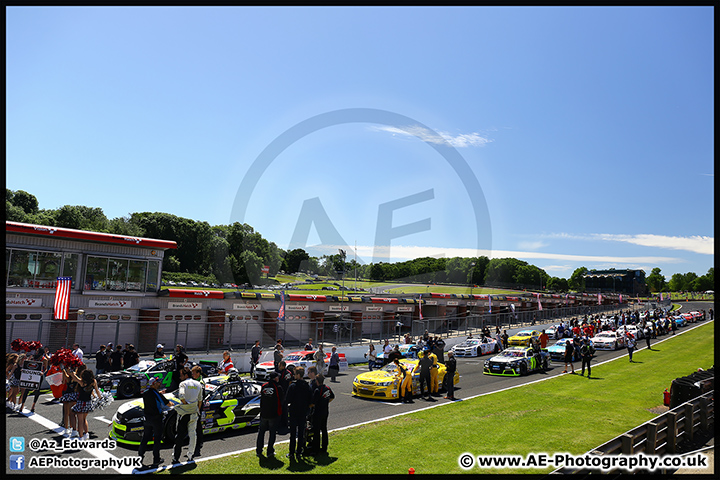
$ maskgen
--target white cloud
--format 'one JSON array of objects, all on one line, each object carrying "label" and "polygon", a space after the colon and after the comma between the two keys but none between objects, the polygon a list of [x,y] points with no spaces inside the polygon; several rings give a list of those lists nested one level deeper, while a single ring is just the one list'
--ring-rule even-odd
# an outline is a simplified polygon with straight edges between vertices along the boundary
[{"label": "white cloud", "polygon": [[524,241],[518,242],[518,248],[525,250],[536,250],[545,247],[549,245],[545,242],[537,240],[535,241]]},{"label": "white cloud", "polygon": [[619,234],[584,234],[578,235],[563,233],[546,235],[539,235],[545,237],[578,240],[597,240],[629,243],[642,246],[668,249],[689,251],[695,253],[714,255],[714,237],[700,236],[692,236],[688,237],[647,234],[637,234],[633,235]]},{"label": "white cloud", "polygon": [[408,136],[413,136],[423,141],[438,144],[448,144],[456,148],[460,148],[474,146],[482,146],[493,141],[475,132],[468,134],[453,135],[447,132],[440,132],[436,133],[423,127],[415,125],[405,127],[381,126],[376,126],[370,127],[372,130],[389,132],[390,133]]}]

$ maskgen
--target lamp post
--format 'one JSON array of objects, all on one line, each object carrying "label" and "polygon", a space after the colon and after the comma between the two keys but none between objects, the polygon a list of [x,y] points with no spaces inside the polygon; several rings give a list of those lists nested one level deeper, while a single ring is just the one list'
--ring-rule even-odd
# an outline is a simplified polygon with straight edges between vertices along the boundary
[{"label": "lamp post", "polygon": [[344,311],[344,303],[343,303],[345,292],[344,279],[345,265],[346,251],[341,249],[337,249],[342,259],[342,270],[341,275],[342,281],[341,304],[340,318],[343,319]]}]

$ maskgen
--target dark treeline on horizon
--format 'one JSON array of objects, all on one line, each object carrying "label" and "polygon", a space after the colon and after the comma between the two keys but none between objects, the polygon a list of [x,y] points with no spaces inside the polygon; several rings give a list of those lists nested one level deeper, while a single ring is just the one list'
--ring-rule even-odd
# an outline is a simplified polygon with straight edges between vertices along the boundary
[{"label": "dark treeline on horizon", "polygon": [[[177,250],[167,250],[163,262],[163,270],[178,279],[184,274],[213,283],[258,284],[262,282],[262,266],[269,266],[269,276],[275,276],[280,270],[289,273],[302,272],[339,278],[344,274],[375,281],[402,281],[406,282],[495,286],[511,289],[540,289],[559,292],[585,291],[585,282],[582,276],[589,270],[585,267],[577,268],[568,279],[550,276],[541,268],[513,258],[464,257],[438,258],[427,257],[393,263],[361,264],[353,260],[345,260],[340,254],[312,257],[303,249],[284,250],[264,238],[249,225],[237,223],[212,226],[207,223],[158,212],[133,213],[126,217],[108,219],[100,208],[66,205],[57,209],[40,209],[36,196],[24,191],[6,189],[6,220],[25,223],[175,241],[178,246]],[[667,282],[658,267],[645,278],[650,292],[673,291],[706,291],[714,288],[714,267],[701,277],[691,271],[685,274],[676,273]]]}]

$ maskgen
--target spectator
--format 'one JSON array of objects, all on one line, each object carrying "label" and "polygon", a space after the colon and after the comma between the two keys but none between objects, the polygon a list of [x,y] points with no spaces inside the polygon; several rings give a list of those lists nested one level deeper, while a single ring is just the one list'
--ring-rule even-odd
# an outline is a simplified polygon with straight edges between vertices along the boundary
[{"label": "spectator", "polygon": [[127,350],[124,355],[123,360],[124,368],[129,368],[139,363],[139,356],[135,349],[134,345],[129,344]]},{"label": "spectator", "polygon": [[307,343],[305,345],[304,350],[309,351],[313,351],[314,349],[314,347],[312,343],[312,338],[309,338]]},{"label": "spectator", "polygon": [[444,399],[455,400],[454,392],[454,377],[457,367],[456,359],[454,358],[454,354],[451,349],[448,353],[448,358],[446,364],[446,373],[444,379],[445,387],[447,394]]},{"label": "spectator", "polygon": [[200,410],[198,414],[198,418],[196,430],[196,435],[197,439],[195,448],[193,454],[193,458],[200,456],[204,438],[202,421],[204,420],[202,411],[205,398],[205,384],[202,375],[202,368],[198,365],[192,366],[191,372],[192,378],[201,384],[202,386],[199,404]]},{"label": "spectator", "polygon": [[279,384],[277,383],[278,375],[277,371],[269,372],[269,381],[262,385],[261,389],[260,412],[260,422],[258,430],[258,435],[256,443],[256,455],[260,457],[263,453],[265,432],[269,432],[267,451],[267,457],[274,457],[274,446],[278,422],[282,412],[282,401],[283,393]]},{"label": "spectator", "polygon": [[571,370],[570,374],[575,374],[573,362],[574,348],[573,342],[569,339],[565,342],[565,351],[564,355],[565,369],[562,373],[567,373],[567,367],[569,363]]},{"label": "spectator", "polygon": [[184,349],[181,345],[177,345],[173,359],[174,366],[174,370],[172,371],[171,382],[169,390],[172,392],[178,388],[181,381],[180,376],[180,370],[184,367],[188,360],[188,356],[184,353]]},{"label": "spectator", "polygon": [[402,355],[399,350],[399,346],[395,345],[392,349],[388,355],[388,362],[392,362],[396,359],[401,359]]},{"label": "spectator", "polygon": [[[436,336],[435,341],[435,347],[434,352],[436,356],[439,363],[445,363],[444,354],[445,342],[440,336]],[[488,333],[489,335],[489,330]]]},{"label": "spectator", "polygon": [[[42,347],[37,349],[36,353],[32,358],[33,361],[42,362],[42,367],[39,386],[32,394],[34,398],[30,412],[34,413],[36,404],[40,396],[42,383],[48,369],[50,356],[48,347]],[[22,412],[25,401],[29,394],[29,390],[24,389],[24,393],[22,396],[22,402],[18,411]]]},{"label": "spectator", "polygon": [[546,329],[543,329],[539,337],[540,344],[540,348],[542,349],[546,348],[548,343],[549,337],[545,330]]},{"label": "spectator", "polygon": [[334,345],[331,350],[331,355],[329,361],[328,370],[328,374],[330,377],[332,383],[336,383],[336,377],[339,372],[339,356],[337,352],[337,349]]},{"label": "spectator", "polygon": [[389,340],[387,339],[386,338],[384,343],[383,350],[383,366],[386,365],[392,361],[389,357],[389,356],[392,350],[392,348],[389,344]]},{"label": "spectator", "polygon": [[180,404],[176,405],[175,410],[178,416],[176,434],[174,443],[173,464],[178,463],[185,437],[189,436],[190,440],[187,457],[189,461],[192,461],[196,446],[197,437],[196,432],[198,414],[202,400],[202,394],[203,386],[196,380],[192,378],[190,370],[186,367],[182,367],[179,372],[179,376],[181,381],[179,385],[179,392]]},{"label": "spectator", "polygon": [[286,399],[288,404],[290,439],[289,452],[287,455],[292,462],[296,457],[299,462],[303,451],[305,427],[313,392],[312,387],[303,379],[305,371],[303,367],[297,367],[294,372],[294,381],[288,388]]},{"label": "spectator", "polygon": [[273,356],[274,368],[276,372],[279,371],[278,363],[283,360],[284,356],[284,349],[282,346],[282,340],[278,339],[274,349]]},{"label": "spectator", "polygon": [[[419,381],[421,397],[431,402],[431,374],[430,372],[433,362],[427,350],[423,352],[418,361],[418,368],[420,369],[419,376]],[[427,396],[425,393],[425,387],[427,387]]]},{"label": "spectator", "polygon": [[117,371],[121,371],[123,368],[123,358],[122,349],[121,345],[117,345],[116,349],[110,355],[110,368],[113,372]]},{"label": "spectator", "polygon": [[313,429],[313,449],[316,454],[327,454],[328,444],[328,440],[327,421],[329,413],[329,404],[335,397],[333,391],[326,385],[324,385],[324,375],[318,374],[316,378],[317,387],[314,392],[311,406],[313,409],[312,421]]},{"label": "spectator", "polygon": [[74,343],[73,345],[73,349],[72,353],[80,360],[82,361],[83,359],[83,352],[78,343]]},{"label": "spectator", "polygon": [[278,374],[278,383],[282,389],[283,395],[281,399],[282,405],[282,411],[278,427],[278,433],[283,434],[288,433],[288,405],[286,397],[287,390],[293,379],[293,372],[291,368],[287,366],[285,360],[279,362],[278,367],[279,367]]},{"label": "spectator", "polygon": [[502,345],[503,349],[507,349],[508,347],[508,340],[509,336],[506,329],[504,329],[503,332],[501,339],[502,339]]},{"label": "spectator", "polygon": [[369,371],[372,371],[374,366],[376,366],[377,358],[377,356],[375,348],[373,344],[370,344],[368,352],[364,354],[365,358],[369,359],[368,360],[368,363]]},{"label": "spectator", "polygon": [[159,465],[163,460],[160,456],[160,450],[163,434],[163,410],[170,406],[170,402],[164,396],[160,390],[161,384],[160,378],[155,377],[148,378],[148,388],[142,393],[144,416],[144,429],[138,452],[142,463],[149,440],[153,438],[153,466]]},{"label": "spectator", "polygon": [[314,353],[313,357],[315,361],[315,365],[317,369],[319,375],[323,374],[325,367],[325,359],[326,355],[323,349],[323,344],[318,344],[318,350]]},{"label": "spectator", "polygon": [[101,345],[95,355],[96,365],[96,374],[102,374],[106,371],[108,362],[108,355],[106,351],[106,345]]},{"label": "spectator", "polygon": [[222,355],[223,359],[218,366],[218,372],[223,373],[227,373],[234,368],[234,365],[231,358],[229,351],[225,350]]},{"label": "spectator", "polygon": [[262,351],[259,340],[256,340],[253,347],[251,348],[250,357],[250,377],[254,376],[255,369],[259,361]]},{"label": "spectator", "polygon": [[647,349],[651,350],[651,345],[650,341],[652,333],[652,331],[646,326],[643,333],[645,337]]},{"label": "spectator", "polygon": [[626,345],[628,352],[629,356],[629,360],[632,364],[633,362],[632,356],[636,345],[636,341],[634,335],[628,332],[626,334]]},{"label": "spectator", "polygon": [[586,337],[583,342],[583,344],[581,347],[580,353],[582,360],[582,367],[581,376],[585,375],[584,374],[585,368],[587,365],[588,373],[588,379],[591,375],[591,361],[592,357],[595,352],[594,347],[590,344],[590,340]]},{"label": "spectator", "polygon": [[153,359],[167,359],[167,355],[164,351],[164,346],[160,343],[156,345],[156,349],[153,355]]}]

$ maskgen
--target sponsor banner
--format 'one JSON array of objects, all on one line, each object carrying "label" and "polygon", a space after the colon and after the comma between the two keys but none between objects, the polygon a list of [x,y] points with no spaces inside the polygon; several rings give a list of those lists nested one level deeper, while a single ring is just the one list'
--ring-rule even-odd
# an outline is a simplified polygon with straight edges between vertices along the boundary
[{"label": "sponsor banner", "polygon": [[500,301],[499,306],[504,307],[504,306],[508,306],[508,303],[506,302],[501,302]]},{"label": "sponsor banner", "polygon": [[181,302],[170,301],[168,304],[168,309],[174,309],[195,310],[202,310],[203,306],[202,302]]},{"label": "sponsor banner", "polygon": [[397,312],[412,312],[414,311],[414,307],[412,306],[400,306],[397,308]]},{"label": "sponsor banner", "polygon": [[438,304],[436,300],[428,300],[424,301],[425,305],[436,305]]},{"label": "sponsor banner", "polygon": [[383,311],[383,307],[379,306],[368,306],[367,308],[366,306],[366,311],[371,312],[381,312]]},{"label": "sponsor banner", "polygon": [[[341,311],[341,306],[339,305],[330,305],[328,311],[333,312],[337,312]],[[345,312],[349,312],[350,310],[350,306],[342,306],[342,311]]]},{"label": "sponsor banner", "polygon": [[478,302],[474,302],[475,301],[471,302],[467,302],[466,305],[469,306],[476,306],[480,303]]},{"label": "sponsor banner", "polygon": [[11,306],[34,307],[42,307],[42,299],[38,298],[16,297],[6,297],[6,306]]},{"label": "sponsor banner", "polygon": [[287,305],[286,307],[286,311],[291,311],[308,312],[309,310],[309,306],[307,305]]},{"label": "sponsor banner", "polygon": [[111,300],[90,300],[88,306],[98,308],[131,308],[131,301]]},{"label": "sponsor banner", "polygon": [[232,305],[232,309],[235,310],[245,310],[258,311],[262,310],[261,306],[260,304],[240,303],[233,303]]},{"label": "sponsor banner", "polygon": [[459,302],[457,301],[449,301],[445,304],[448,306],[458,306],[459,304]]}]

